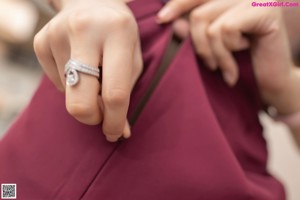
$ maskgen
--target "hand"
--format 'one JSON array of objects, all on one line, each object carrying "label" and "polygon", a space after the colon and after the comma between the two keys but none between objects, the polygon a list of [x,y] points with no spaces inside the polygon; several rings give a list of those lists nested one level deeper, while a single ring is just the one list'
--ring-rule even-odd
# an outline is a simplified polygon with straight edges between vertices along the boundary
[{"label": "hand", "polygon": [[[66,97],[66,107],[69,113],[81,122],[90,125],[94,125],[103,121],[103,131],[109,141],[114,142],[122,135],[126,138],[130,136],[130,130],[129,125],[126,119],[131,91],[142,70],[142,60],[137,25],[133,15],[123,2],[116,0],[76,0],[63,4],[59,13],[35,36],[34,43],[34,48],[39,61],[48,77],[61,91],[65,91]],[[74,59],[82,63],[95,67],[102,66],[103,75],[101,85],[95,77],[80,73],[80,82],[73,87],[65,85],[64,66],[70,58]]]},{"label": "hand", "polygon": [[[300,73],[299,69],[293,65],[284,26],[282,21],[281,10],[278,8],[255,8],[251,6],[249,1],[212,1],[193,9],[190,14],[190,20],[188,25],[181,20],[177,25],[174,24],[175,28],[185,29],[189,27],[197,53],[205,60],[211,69],[216,69],[218,64],[223,73],[225,81],[230,85],[234,85],[238,78],[238,68],[230,52],[242,50],[247,48],[251,48],[252,59],[255,73],[262,98],[266,103],[275,107],[279,114],[288,115],[300,112]],[[166,5],[168,16],[158,16],[160,22],[169,22],[195,6],[195,4],[183,5],[185,2],[181,0],[174,0],[170,2],[172,6]],[[300,131],[297,120],[296,125],[288,124],[300,149]],[[183,36],[187,35],[186,31],[181,31]],[[188,0],[195,2],[202,0]],[[177,6],[173,6],[177,3],[180,3]]]},{"label": "hand", "polygon": [[[249,48],[251,43],[251,49],[255,70],[259,84],[264,89],[273,89],[280,86],[285,80],[286,76],[289,72],[289,66],[291,66],[291,58],[284,27],[282,22],[281,11],[277,8],[259,8],[252,7],[250,1],[229,0],[225,1],[212,0],[206,3],[202,0],[172,0],[161,11],[158,15],[159,22],[165,23],[175,19],[186,11],[190,11],[189,25],[184,27],[189,27],[196,51],[204,60],[210,68],[214,70],[218,67],[222,70],[225,81],[230,85],[234,85],[238,78],[238,68],[231,52],[243,50]],[[244,35],[250,35],[253,39],[251,41]],[[181,21],[181,28],[183,28],[183,22]],[[274,54],[279,55],[274,58]],[[195,7],[198,4],[202,5]]]},{"label": "hand", "polygon": [[190,25],[187,16],[190,14],[191,10],[200,5],[210,0],[169,0],[165,6],[161,9],[157,15],[157,21],[160,25],[161,24],[172,22],[173,26],[174,32],[179,38],[184,39],[188,37],[189,33]]},{"label": "hand", "polygon": [[[210,69],[215,70],[219,67],[223,72],[224,80],[230,85],[235,84],[237,77],[237,66],[230,53],[223,51],[224,47],[219,44],[220,43],[213,42],[215,32],[211,30],[211,26],[218,17],[239,3],[241,3],[237,0],[230,0],[226,1],[210,0],[170,0],[158,14],[158,23],[166,23],[175,20],[173,24],[175,33],[180,37],[183,38],[187,37],[190,33],[193,40],[194,46],[197,53],[205,62]],[[249,47],[249,43],[246,39],[239,37],[242,41],[245,48]],[[188,14],[190,19],[177,18],[183,14]]]}]

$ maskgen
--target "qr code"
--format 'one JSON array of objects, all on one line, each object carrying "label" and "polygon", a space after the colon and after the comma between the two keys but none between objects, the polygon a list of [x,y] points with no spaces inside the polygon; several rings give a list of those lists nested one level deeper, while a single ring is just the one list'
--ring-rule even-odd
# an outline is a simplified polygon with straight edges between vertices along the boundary
[{"label": "qr code", "polygon": [[1,184],[1,198],[4,199],[16,199],[17,197],[17,188],[16,184]]}]

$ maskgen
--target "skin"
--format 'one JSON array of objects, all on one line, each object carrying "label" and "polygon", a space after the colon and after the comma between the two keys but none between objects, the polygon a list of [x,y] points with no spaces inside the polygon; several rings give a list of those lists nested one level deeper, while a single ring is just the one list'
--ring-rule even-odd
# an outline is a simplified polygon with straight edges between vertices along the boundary
[{"label": "skin", "polygon": [[[65,92],[66,98],[66,107],[69,113],[79,121],[89,125],[94,125],[103,122],[103,131],[108,141],[112,142],[117,141],[119,137],[123,136],[127,139],[130,135],[130,128],[126,116],[129,104],[130,94],[133,86],[142,71],[142,59],[138,34],[137,25],[133,15],[124,2],[117,0],[75,0],[69,1],[66,0],[53,2],[56,8],[60,10],[56,16],[47,24],[43,28],[35,37],[34,42],[34,48],[39,61],[48,77],[60,90]],[[103,75],[101,85],[95,77],[80,73],[80,83],[73,87],[65,85],[64,69],[64,65],[71,58],[94,67],[102,66],[102,71]]]},{"label": "skin", "polygon": [[[130,11],[121,0],[90,0],[86,1],[80,0],[58,0],[53,2],[56,8],[61,11],[44,27],[36,37],[34,44],[37,56],[46,73],[56,86],[66,93],[66,105],[68,112],[81,122],[88,124],[99,124],[103,119],[103,131],[109,141],[114,142],[121,136],[130,137],[130,129],[126,119],[130,93],[134,84],[142,70],[142,63],[136,23]],[[288,114],[300,110],[300,102],[296,102],[300,97],[300,74],[298,69],[293,65],[286,35],[282,20],[280,9],[266,8],[254,8],[249,5],[249,1],[230,0],[226,1],[212,0],[170,0],[158,14],[157,23],[168,23],[176,20],[174,24],[175,32],[183,37],[191,35],[196,51],[206,62],[209,68],[213,70],[220,69],[223,73],[224,80],[231,86],[235,85],[238,79],[238,67],[231,52],[250,48],[255,72],[263,100],[269,105],[275,106],[280,114]],[[70,57],[87,64],[94,66],[103,65],[103,81],[101,86],[94,77],[81,74],[80,85],[73,87],[66,87],[64,83],[64,65]],[[178,18],[184,14],[189,14],[188,21]],[[252,37],[244,37],[245,33]],[[86,10],[89,10],[89,15],[86,15]],[[108,18],[103,17],[103,11]],[[109,24],[106,19],[112,19]]]},{"label": "skin", "polygon": [[[292,48],[292,50],[295,60],[298,60],[299,62],[299,56],[298,58],[296,57],[300,55],[300,36],[299,38],[300,32],[299,20],[300,16],[300,9],[298,8],[295,9],[295,7],[284,7],[283,10],[284,20],[286,25],[288,36],[290,40],[290,44]],[[300,4],[300,0],[295,0],[292,2],[296,2]]]},{"label": "skin", "polygon": [[[269,7],[261,8],[254,8],[249,5],[250,1],[245,1],[233,0],[223,1],[213,0],[206,3],[200,0],[175,0],[170,2],[165,8],[167,12],[163,10],[158,14],[158,21],[161,23],[167,23],[177,18],[187,11],[191,11],[187,26],[183,27],[183,22],[174,27],[183,29],[188,26],[188,31],[181,31],[183,37],[189,32],[193,40],[196,51],[206,62],[210,69],[215,70],[218,68],[222,71],[224,79],[230,86],[234,86],[239,78],[238,67],[232,55],[232,52],[250,48],[255,73],[262,98],[266,104],[275,107],[279,115],[289,115],[300,111],[300,69],[293,64],[288,40],[282,17],[281,9]],[[298,144],[300,144],[300,126],[294,126],[290,128]],[[196,2],[201,6],[195,6]],[[244,37],[245,33],[248,37]]]}]

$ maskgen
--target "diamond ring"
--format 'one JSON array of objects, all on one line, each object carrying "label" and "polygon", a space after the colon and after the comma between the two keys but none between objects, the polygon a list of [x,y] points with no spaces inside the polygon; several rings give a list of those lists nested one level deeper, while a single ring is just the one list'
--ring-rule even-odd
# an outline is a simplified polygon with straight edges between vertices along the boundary
[{"label": "diamond ring", "polygon": [[99,68],[98,68],[81,63],[73,59],[71,59],[66,63],[65,67],[65,71],[66,83],[68,86],[75,86],[79,81],[79,72],[93,76],[97,77],[99,80],[100,72]]}]

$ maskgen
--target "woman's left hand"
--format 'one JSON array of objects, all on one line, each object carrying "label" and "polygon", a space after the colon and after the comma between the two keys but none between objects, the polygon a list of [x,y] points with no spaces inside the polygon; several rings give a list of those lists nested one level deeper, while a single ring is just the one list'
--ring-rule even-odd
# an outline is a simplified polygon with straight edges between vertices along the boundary
[{"label": "woman's left hand", "polygon": [[240,36],[242,35],[237,35],[241,41],[234,41],[237,42],[242,42],[242,48],[229,49],[220,42],[224,34],[222,30],[218,30],[218,34],[216,28],[212,28],[217,20],[225,13],[241,2],[238,0],[229,0],[225,1],[213,0],[170,0],[158,14],[157,18],[159,23],[167,23],[174,20],[173,25],[175,34],[183,39],[190,35],[193,41],[193,44],[197,53],[211,70],[221,69],[223,73],[224,79],[231,86],[235,84],[238,76],[238,72],[237,65],[230,52],[230,50],[241,50],[250,46],[247,39]]},{"label": "woman's left hand", "polygon": [[[232,52],[251,48],[252,59],[257,81],[262,92],[276,89],[283,86],[286,80],[289,76],[291,63],[291,55],[281,15],[281,11],[279,8],[267,7],[256,8],[251,5],[252,1],[229,0],[225,1],[215,0],[170,0],[158,14],[158,23],[166,23],[176,19],[174,23],[175,32],[179,32],[180,35],[186,36],[190,33],[197,53],[206,63],[209,68],[213,70],[218,68],[222,71],[224,79],[230,86],[235,85],[238,79],[238,67],[233,57]],[[185,22],[177,17],[189,12],[189,21]]]}]

